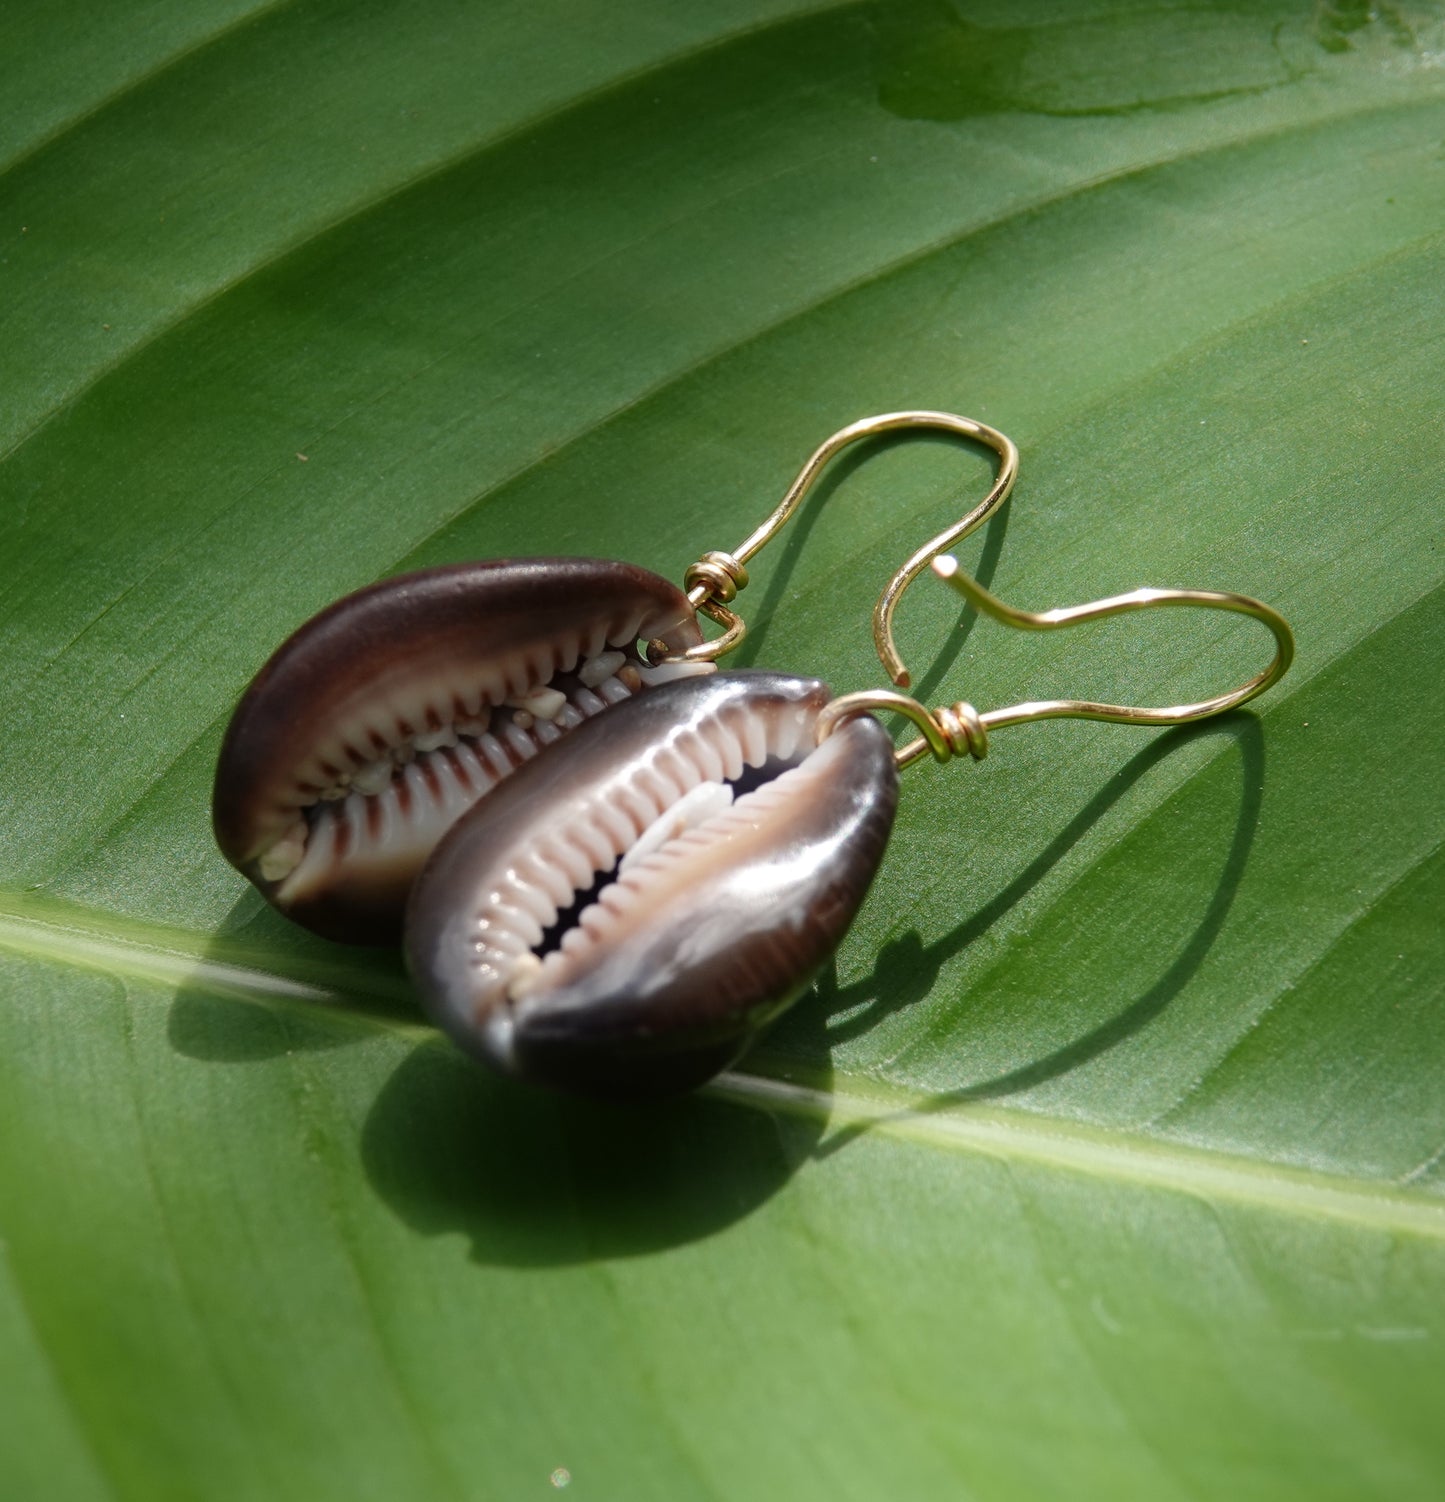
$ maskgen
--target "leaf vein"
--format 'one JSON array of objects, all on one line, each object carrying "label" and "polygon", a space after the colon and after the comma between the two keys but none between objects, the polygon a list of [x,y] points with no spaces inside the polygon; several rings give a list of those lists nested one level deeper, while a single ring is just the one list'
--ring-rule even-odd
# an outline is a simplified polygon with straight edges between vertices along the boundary
[{"label": "leaf vein", "polygon": [[1398,889],[1410,880],[1423,865],[1436,858],[1445,847],[1445,841],[1438,842],[1411,860],[1400,870],[1370,899],[1346,919],[1323,950],[1317,954],[1289,981],[1274,993],[1233,1040],[1173,1102],[1152,1117],[1150,1126],[1163,1127],[1185,1110],[1193,1097],[1236,1056],[1272,1012],[1296,990],[1329,963],[1339,948],[1347,942],[1360,924],[1366,921]]},{"label": "leaf vein", "polygon": [[[963,1102],[935,1112],[919,1109],[843,1073],[843,1087],[828,1091],[758,1075],[735,1072],[720,1077],[709,1092],[754,1108],[822,1119],[944,1150],[1170,1190],[1210,1201],[1216,1199],[1445,1242],[1445,1201],[1400,1186],[1307,1170],[1002,1107]],[[357,991],[308,983],[252,966],[217,962],[153,936],[149,943],[0,911],[0,946],[45,960],[104,968],[124,962],[133,978],[191,987],[266,1006],[303,1008],[314,1019],[318,1003],[330,1003],[323,1014],[344,1026],[393,1035],[405,1043],[447,1046],[434,1028],[356,1009]]]},{"label": "leaf vein", "polygon": [[259,5],[160,59],[52,127],[49,131],[25,146],[7,161],[0,162],[0,184],[58,143],[127,98],[140,92],[171,71],[259,22],[298,4],[302,0],[264,0]]},{"label": "leaf vein", "polygon": [[809,16],[820,16],[860,8],[858,0],[830,0],[814,8],[792,13],[782,19],[742,27],[658,59],[574,95],[457,152],[404,175],[381,192],[320,223],[234,273],[95,370],[41,414],[2,454],[0,465],[9,460],[103,380],[124,368],[242,287],[329,236],[358,223],[422,185],[519,142],[555,120],[650,78]]}]

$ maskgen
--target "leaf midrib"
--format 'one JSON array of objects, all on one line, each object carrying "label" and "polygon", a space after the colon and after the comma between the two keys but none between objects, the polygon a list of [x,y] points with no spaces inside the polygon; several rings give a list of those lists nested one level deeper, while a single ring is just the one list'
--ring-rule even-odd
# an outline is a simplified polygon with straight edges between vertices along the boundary
[{"label": "leaf midrib", "polygon": [[[824,1119],[840,1136],[874,1131],[936,1149],[1061,1170],[1122,1183],[1160,1188],[1214,1202],[1224,1200],[1396,1234],[1414,1234],[1445,1242],[1445,1200],[1391,1185],[1156,1139],[1074,1121],[973,1103],[954,1104],[938,1111],[920,1110],[903,1096],[843,1073],[843,1089],[823,1090],[786,1080],[736,1072],[721,1076],[709,1089],[716,1096],[758,1108]],[[831,1148],[826,1141],[819,1152],[826,1157]]]},{"label": "leaf midrib", "polygon": [[[754,1109],[802,1116],[834,1125],[833,1148],[865,1132],[933,1149],[1080,1175],[1122,1184],[1163,1189],[1213,1202],[1225,1201],[1392,1234],[1410,1234],[1445,1243],[1445,1200],[1407,1188],[1150,1138],[1109,1128],[976,1102],[953,1103],[940,1110],[921,1109],[909,1094],[839,1070],[829,1090],[735,1070],[708,1086],[708,1094]],[[22,904],[0,899],[0,947],[44,961],[65,963],[133,979],[188,987],[269,1007],[323,1008],[327,1019],[361,1032],[384,1033],[413,1044],[447,1046],[438,1031],[426,1024],[356,1008],[356,992],[205,956],[201,940],[151,928],[138,938],[139,923],[87,923],[24,912]],[[396,1001],[396,989],[367,992],[369,1000]]]}]

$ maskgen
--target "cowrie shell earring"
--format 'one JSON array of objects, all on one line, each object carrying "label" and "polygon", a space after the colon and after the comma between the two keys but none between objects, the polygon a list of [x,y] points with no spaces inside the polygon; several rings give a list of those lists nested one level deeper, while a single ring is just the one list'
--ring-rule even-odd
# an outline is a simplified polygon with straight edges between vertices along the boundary
[{"label": "cowrie shell earring", "polygon": [[[771,515],[733,553],[707,552],[687,571],[683,589],[633,564],[591,559],[519,559],[455,564],[384,580],[339,600],[303,624],[270,658],[240,699],[224,738],[213,788],[213,824],[221,852],[279,911],[328,938],[365,945],[397,942],[410,885],[439,838],[462,814],[521,767],[585,722],[668,681],[713,673],[715,660],[738,645],[747,628],[729,607],[747,582],[746,562],[786,523],[830,458],[854,442],[901,429],[935,429],[985,443],[1001,457],[1000,475],[985,501],[909,560],[885,589],[874,615],[881,650],[894,661],[891,614],[904,588],[933,555],[980,524],[1006,497],[1018,462],[1013,444],[988,426],[948,413],[900,412],[869,418],[838,431],[814,452]],[[700,614],[725,628],[715,640],[703,641]]]},{"label": "cowrie shell earring", "polygon": [[[933,570],[985,615],[1016,628],[1044,631],[1147,608],[1191,606],[1245,614],[1269,627],[1277,648],[1270,665],[1242,685],[1210,699],[1158,709],[1066,699],[1032,701],[983,713],[963,701],[933,711],[893,689],[833,696],[823,682],[773,673],[729,672],[673,683],[619,706],[526,766],[456,823],[427,862],[411,895],[405,944],[409,966],[428,1014],[464,1049],[505,1072],[539,1083],[592,1093],[657,1094],[692,1088],[733,1062],[762,1028],[802,994],[851,924],[882,860],[898,799],[898,771],[928,757],[984,759],[993,730],[1047,718],[1075,717],[1141,725],[1176,725],[1224,712],[1264,692],[1288,670],[1294,652],[1291,629],[1273,609],[1246,596],[1212,591],[1145,589],[1075,607],[1034,614],[1005,605],[963,572],[952,557],[940,557]],[[871,710],[902,712],[923,733],[897,752]]]}]

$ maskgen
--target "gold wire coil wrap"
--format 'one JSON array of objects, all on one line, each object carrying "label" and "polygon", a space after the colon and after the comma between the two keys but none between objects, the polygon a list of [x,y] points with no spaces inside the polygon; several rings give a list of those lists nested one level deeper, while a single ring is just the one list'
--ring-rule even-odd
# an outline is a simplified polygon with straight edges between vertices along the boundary
[{"label": "gold wire coil wrap", "polygon": [[[789,520],[830,460],[852,444],[890,432],[919,428],[950,433],[992,448],[999,459],[998,473],[986,497],[960,520],[917,549],[888,581],[873,610],[874,647],[891,680],[905,688],[912,680],[894,644],[892,618],[906,588],[938,553],[961,540],[996,512],[1011,491],[1018,472],[1018,449],[1007,436],[984,423],[956,414],[927,410],[909,410],[866,417],[835,432],[810,456],[773,512],[730,554],[718,550],[707,553],[684,573],[684,584],[693,607],[724,627],[723,636],[673,655],[669,661],[713,661],[734,649],[746,636],[745,622],[727,607],[749,580],[745,565]],[[663,661],[666,650],[655,642],[648,645],[649,660]]]},{"label": "gold wire coil wrap", "polygon": [[999,600],[959,567],[956,559],[948,555],[933,561],[934,573],[984,614],[1012,628],[1047,631],[1150,608],[1181,606],[1224,610],[1257,619],[1270,630],[1276,642],[1276,654],[1266,668],[1238,687],[1208,699],[1166,707],[1131,706],[1069,699],[1030,701],[980,714],[971,704],[959,703],[932,711],[904,695],[886,691],[852,693],[832,701],[819,716],[817,739],[821,742],[848,716],[876,708],[902,713],[922,731],[921,737],[898,749],[894,759],[901,769],[931,754],[941,762],[966,752],[978,760],[986,756],[989,730],[1051,718],[1085,718],[1126,724],[1166,726],[1193,722],[1236,708],[1265,691],[1282,677],[1293,661],[1295,645],[1291,628],[1275,610],[1252,597],[1221,591],[1145,588],[1081,605],[1036,613],[1019,610]]},{"label": "gold wire coil wrap", "polygon": [[923,734],[895,752],[895,762],[901,769],[930,754],[941,764],[965,753],[980,761],[987,755],[988,741],[984,717],[968,703],[958,703],[931,711],[909,696],[890,690],[852,692],[830,701],[820,713],[816,728],[816,741],[821,744],[842,721],[857,714],[876,709],[893,711],[910,720]]},{"label": "gold wire coil wrap", "polygon": [[[732,602],[749,581],[748,572],[743,563],[734,556],[719,550],[713,550],[689,567],[684,576],[684,584],[695,607],[700,605],[709,597],[724,604]],[[691,598],[695,592],[699,595],[697,599]]]},{"label": "gold wire coil wrap", "polygon": [[979,712],[969,703],[961,701],[951,706],[944,706],[934,711],[934,718],[943,732],[952,755],[970,754],[975,760],[984,760],[988,749],[987,729]]}]

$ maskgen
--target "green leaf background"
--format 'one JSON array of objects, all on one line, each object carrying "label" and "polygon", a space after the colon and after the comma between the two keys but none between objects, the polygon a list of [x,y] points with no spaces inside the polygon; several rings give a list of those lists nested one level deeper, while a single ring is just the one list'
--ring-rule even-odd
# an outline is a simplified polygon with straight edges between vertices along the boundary
[{"label": "green leaf background", "polygon": [[[0,560],[0,1496],[17,1499],[540,1498],[656,1499],[1437,1498],[1445,1487],[1445,1048],[1441,750],[1445,19],[1428,5],[908,0],[868,5],[466,0],[25,0],[0,13]],[[1004,428],[1024,454],[1014,502],[963,555],[1008,600],[1039,609],[1150,583],[1242,589],[1275,603],[1298,631],[1298,665],[1253,711],[1187,732],[1059,723],[998,734],[988,761],[910,773],[890,855],[834,969],[737,1071],[705,1096],[644,1111],[582,1105],[500,1085],[465,1064],[424,1026],[396,961],[327,947],[266,912],[209,842],[208,781],[228,707],[277,640],[331,598],[394,570],[469,557],[556,552],[626,557],[668,575],[750,530],[815,443],[853,417],[907,405],[959,410]],[[920,438],[849,459],[753,573],[745,660],[874,687],[867,605],[900,556],[983,492],[986,456]],[[1246,677],[1265,651],[1256,627],[1186,613],[1018,640],[922,581],[900,611],[900,641],[927,695],[992,705],[1061,692],[1168,702]]]}]

